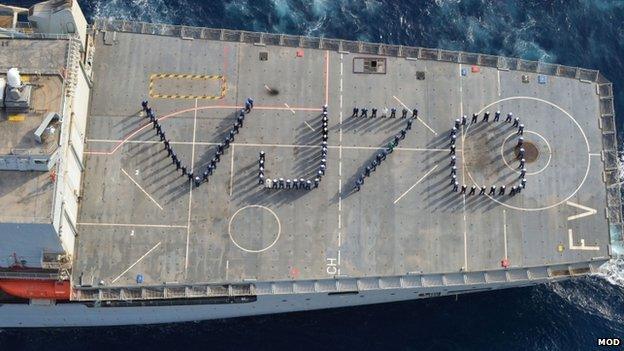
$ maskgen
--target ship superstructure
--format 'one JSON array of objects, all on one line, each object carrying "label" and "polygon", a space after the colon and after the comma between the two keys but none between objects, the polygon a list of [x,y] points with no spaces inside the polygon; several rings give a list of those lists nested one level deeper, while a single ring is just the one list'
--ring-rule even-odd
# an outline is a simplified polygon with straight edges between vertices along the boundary
[{"label": "ship superstructure", "polygon": [[0,171],[2,222],[7,229],[0,236],[0,251],[5,259],[0,287],[18,298],[5,296],[0,307],[0,326],[54,326],[156,323],[230,317],[396,301],[531,285],[590,274],[621,249],[621,207],[612,86],[598,71],[480,54],[340,40],[100,19],[87,29],[80,18],[60,27],[80,10],[73,1],[54,1],[32,8],[30,26],[13,21],[0,42],[13,49],[0,51],[3,72],[17,67],[23,85],[30,86],[30,104],[21,111],[4,108],[2,133],[8,133],[5,157],[20,158],[13,150],[24,144],[36,169],[17,166]]}]

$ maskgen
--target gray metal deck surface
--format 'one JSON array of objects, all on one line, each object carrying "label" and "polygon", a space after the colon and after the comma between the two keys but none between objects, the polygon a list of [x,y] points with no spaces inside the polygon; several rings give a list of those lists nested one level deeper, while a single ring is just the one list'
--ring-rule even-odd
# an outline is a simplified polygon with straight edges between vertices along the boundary
[{"label": "gray metal deck surface", "polygon": [[[101,32],[95,39],[94,85],[88,130],[87,158],[74,271],[75,282],[81,276],[83,284],[133,285],[139,273],[147,285],[168,282],[223,282],[328,278],[337,275],[356,277],[501,269],[501,260],[507,257],[512,267],[535,266],[583,261],[608,256],[609,233],[605,215],[606,197],[602,174],[599,102],[595,84],[568,78],[549,76],[547,84],[538,84],[536,74],[482,67],[473,73],[470,66],[444,62],[387,57],[387,74],[353,74],[353,57],[374,57],[311,49],[300,49],[116,32],[114,45],[105,45]],[[458,115],[487,110],[519,115],[526,126],[525,140],[538,146],[539,158],[528,165],[528,187],[518,197],[461,196],[451,192],[448,161],[448,133]],[[514,135],[510,123],[480,123],[464,130],[465,139],[458,142],[459,181],[470,185],[511,184],[518,174],[503,161],[511,163]],[[148,97],[182,162],[202,170],[236,117],[236,111],[250,95],[257,104],[208,183],[194,189],[176,172],[154,132],[140,115],[140,101]],[[352,184],[368,160],[404,126],[405,119],[351,119],[352,107],[403,108],[403,104],[420,112],[414,128],[357,193],[351,193]],[[267,152],[267,177],[312,177],[320,154],[320,113],[322,104],[329,104],[330,125],[328,171],[319,188],[311,191],[261,189],[256,180],[258,151]],[[224,82],[170,77],[158,83],[159,94],[184,95],[190,98],[149,98],[150,76],[167,73],[224,76],[227,86],[223,99],[202,98],[221,95]],[[416,80],[416,71],[426,71],[425,80]],[[259,52],[268,52],[268,61],[259,61]],[[279,90],[279,94],[271,95],[264,86]],[[521,75],[528,74],[530,83],[522,83]]]}]

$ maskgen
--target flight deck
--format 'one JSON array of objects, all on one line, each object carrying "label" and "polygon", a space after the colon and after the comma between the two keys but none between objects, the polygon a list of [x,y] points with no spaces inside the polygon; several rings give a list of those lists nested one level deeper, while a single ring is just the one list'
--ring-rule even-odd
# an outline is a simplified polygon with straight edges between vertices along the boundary
[{"label": "flight deck", "polygon": [[[600,101],[596,83],[565,77],[467,64],[309,48],[278,46],[121,32],[98,32],[94,37],[93,85],[87,130],[86,159],[73,270],[74,284],[119,286],[172,283],[216,283],[320,279],[336,277],[368,277],[498,270],[504,268],[546,266],[605,259],[610,256]],[[176,168],[140,105],[147,99],[178,158],[196,174],[204,171],[250,96],[255,104],[208,181],[196,186]],[[258,154],[264,150],[266,178],[315,179],[321,156],[322,105],[328,107],[327,169],[317,189],[272,189],[258,183]],[[504,121],[510,111],[525,125],[526,187],[518,194],[509,196],[509,190],[518,183],[517,128]],[[356,191],[353,186],[365,169],[406,125],[414,108],[419,111],[410,131]],[[458,184],[478,187],[476,195],[452,191],[449,138],[456,119],[467,114],[469,122],[459,127],[455,150]],[[353,117],[353,108],[378,109],[377,117]],[[496,194],[478,194],[480,186],[496,186]],[[492,115],[487,123],[481,119],[488,110]],[[388,115],[393,107],[399,111],[394,119]],[[501,120],[493,121],[495,111],[501,111]],[[478,114],[478,123],[470,122],[473,113]],[[507,188],[505,195],[498,195],[502,184]],[[401,118],[403,108],[409,111],[408,118]]]}]

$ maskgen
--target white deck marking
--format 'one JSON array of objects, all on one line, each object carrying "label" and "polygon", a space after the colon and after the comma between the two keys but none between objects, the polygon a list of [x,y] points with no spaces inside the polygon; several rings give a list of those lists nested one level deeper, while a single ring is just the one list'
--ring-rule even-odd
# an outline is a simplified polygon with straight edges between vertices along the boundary
[{"label": "white deck marking", "polygon": [[158,242],[157,244],[148,251],[136,261],[120,274],[114,279],[110,282],[114,283],[135,266],[139,263],[152,252],[156,249],[161,245],[161,242]]},{"label": "white deck marking", "polygon": [[503,209],[503,224],[504,244],[504,259],[508,259],[508,253],[507,234],[507,230],[506,215],[506,211],[507,210]]},{"label": "white deck marking", "polygon": [[406,191],[394,201],[394,205],[395,204],[400,200],[416,186],[421,183],[424,179],[438,167],[438,165],[436,165],[426,173],[419,179],[418,179],[416,183],[414,184]]},{"label": "white deck marking", "polygon": [[229,260],[226,260],[226,266],[225,279],[227,282],[228,278],[229,264]]},{"label": "white deck marking", "polygon": [[[467,257],[467,226],[466,203],[466,195],[463,193],[462,200],[463,224],[463,237],[464,257],[464,261],[463,270],[467,270],[468,266]],[[465,132],[464,125],[461,125],[461,142],[462,146],[461,150],[456,150],[456,152],[459,151],[461,156],[462,162],[461,160],[462,169],[461,167],[462,184],[466,184],[465,177],[464,147],[465,143]],[[459,68],[459,89],[460,105],[459,103],[460,111],[460,118],[464,116],[463,103],[463,77],[461,73],[462,67],[460,63]]]},{"label": "white deck marking", "polygon": [[567,217],[568,222],[569,221],[581,218],[592,215],[595,215],[597,212],[597,210],[593,208],[585,206],[569,201],[565,203],[570,206],[578,208],[587,211],[585,212]]},{"label": "white deck marking", "polygon": [[602,155],[599,153],[589,153],[589,155],[594,157],[598,156],[598,157]]},{"label": "white deck marking", "polygon": [[497,88],[498,96],[501,96],[501,87],[500,74],[500,70],[497,70]]},{"label": "white deck marking", "polygon": [[572,229],[568,229],[569,247],[570,250],[579,250],[592,251],[596,251],[600,250],[600,246],[587,246],[585,245],[585,241],[584,239],[580,239],[580,245],[576,245],[574,244],[573,235]]},{"label": "white deck marking", "polygon": [[121,169],[122,173],[126,175],[146,196],[161,210],[163,210],[163,208],[153,197],[136,182],[122,167]]},{"label": "white deck marking", "polygon": [[[189,196],[188,207],[187,226],[187,230],[185,252],[185,269],[184,271],[186,276],[188,268],[189,254],[190,230],[190,226],[192,207],[192,198],[193,182],[189,182]],[[192,149],[191,158],[191,162],[190,166],[191,168],[191,172],[193,172],[194,164],[195,149],[196,135],[197,109],[198,99],[195,99],[194,121],[193,126]]]},{"label": "white deck marking", "polygon": [[229,189],[229,194],[230,198],[232,196],[233,184],[234,164],[234,153],[235,145],[232,145],[231,152],[231,159],[230,176],[229,185],[230,191]]},{"label": "white deck marking", "polygon": [[[320,148],[320,145],[302,144],[297,145],[295,144],[282,144],[260,143],[233,143],[229,144],[239,147],[273,147],[296,148]],[[352,146],[328,145],[328,149],[336,149],[359,150],[379,150],[384,146]],[[393,149],[396,151],[414,151],[437,152],[448,152],[448,149],[432,148],[412,148],[398,147]],[[195,143],[191,142],[169,142],[173,145],[177,144],[203,146],[215,146],[219,144],[214,142],[204,142],[196,141]],[[88,142],[117,143],[122,140],[112,140],[92,139]],[[147,144],[162,143],[158,141],[136,141],[127,141],[128,144],[134,143],[137,144]],[[462,151],[458,147],[455,151]]]},{"label": "white deck marking", "polygon": [[[433,130],[430,126],[423,121],[421,117],[419,117],[415,119],[424,125],[424,126],[430,130],[433,134],[437,136],[438,134],[437,132]],[[393,96],[394,99],[402,105],[405,109],[410,110],[412,110],[406,106],[402,101],[395,96]]]},{"label": "white deck marking", "polygon": [[188,227],[181,225],[169,225],[147,224],[143,224],[121,223],[108,223],[100,222],[102,223],[90,222],[81,222],[76,225],[83,226],[100,226],[123,227],[135,227],[158,228],[182,228],[186,229]]},{"label": "white deck marking", "polygon": [[[342,242],[341,236],[342,224],[342,143],[343,131],[342,127],[343,123],[343,58],[344,54],[340,54],[340,74],[339,97],[340,108],[339,109],[339,132],[338,155],[338,177],[339,175],[338,184],[338,253],[338,267],[340,267],[340,249]],[[338,272],[341,270],[338,268]]]},{"label": "white deck marking", "polygon": [[315,131],[315,129],[306,121],[303,122],[313,131]]},{"label": "white deck marking", "polygon": [[[235,246],[244,251],[250,253],[260,253],[268,250],[276,244],[280,237],[281,233],[281,223],[276,213],[268,207],[260,205],[247,205],[237,210],[230,218],[228,225],[228,234],[230,239]],[[243,210],[248,208],[260,208],[265,210],[269,212],[273,216],[276,221],[277,225],[277,233],[274,241],[267,246],[261,249],[248,249],[238,244],[234,239],[232,235],[232,223],[235,217]]]},{"label": "white deck marking", "polygon": [[293,115],[296,114],[295,110],[290,107],[287,103],[284,103],[285,106],[291,111]]},{"label": "white deck marking", "polygon": [[[525,173],[528,175],[535,175],[539,174],[545,170],[546,170],[550,163],[553,155],[552,149],[548,141],[545,137],[538,133],[530,130],[525,130],[525,133],[529,134],[533,134],[540,138],[546,144],[548,151],[548,158],[546,163],[543,167],[536,171]],[[508,140],[512,137],[517,136],[517,132],[512,132],[504,139],[501,145],[500,153],[504,163],[510,170],[516,173],[520,174],[519,170],[511,165],[507,161],[505,157],[504,151],[504,147]],[[470,178],[473,177],[469,174]]]}]

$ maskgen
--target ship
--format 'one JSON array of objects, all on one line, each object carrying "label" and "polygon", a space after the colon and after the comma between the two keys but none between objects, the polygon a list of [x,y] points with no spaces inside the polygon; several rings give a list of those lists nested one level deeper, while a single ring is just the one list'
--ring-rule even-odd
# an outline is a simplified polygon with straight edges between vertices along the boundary
[{"label": "ship", "polygon": [[52,0],[26,8],[0,5],[0,328],[108,326],[184,322],[416,300],[552,283],[596,273],[600,266],[623,252],[620,178],[612,84],[597,70],[477,53],[335,39],[98,18],[89,24],[75,0]]}]

